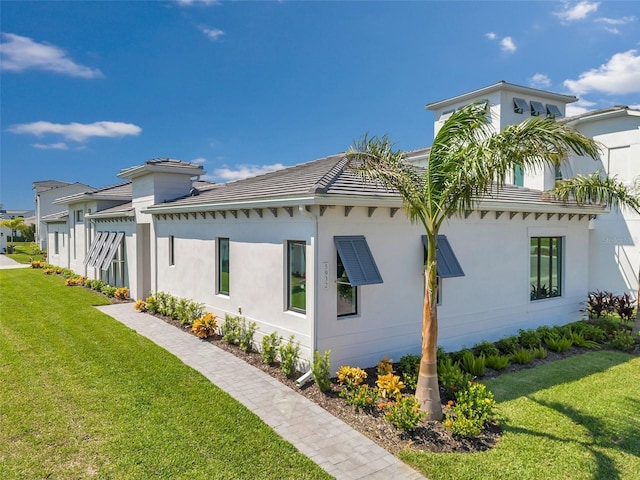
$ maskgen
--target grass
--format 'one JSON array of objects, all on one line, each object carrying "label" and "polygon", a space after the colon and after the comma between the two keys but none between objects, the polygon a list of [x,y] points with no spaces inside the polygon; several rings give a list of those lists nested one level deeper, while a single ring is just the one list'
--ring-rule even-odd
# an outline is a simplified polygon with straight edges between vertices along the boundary
[{"label": "grass", "polygon": [[23,264],[27,264],[33,261],[42,261],[47,259],[41,254],[35,254],[34,249],[36,245],[34,242],[9,242],[9,244],[14,245],[15,249],[15,253],[11,254],[6,254],[7,257],[11,258],[16,261]]},{"label": "grass", "polygon": [[640,371],[640,358],[612,351],[604,351],[575,356],[531,369],[504,375],[485,383],[494,393],[504,434],[495,448],[486,452],[470,454],[438,454],[415,452],[402,452],[400,457],[417,468],[432,480],[455,479],[589,479],[616,480],[640,478],[640,383],[637,376]]},{"label": "grass", "polygon": [[107,303],[104,298],[79,287],[64,287],[59,277],[43,275],[41,269],[0,270],[0,468],[0,479],[39,478],[199,479],[277,479],[330,478],[323,470],[282,439],[256,416],[202,376],[156,345],[91,306]]}]

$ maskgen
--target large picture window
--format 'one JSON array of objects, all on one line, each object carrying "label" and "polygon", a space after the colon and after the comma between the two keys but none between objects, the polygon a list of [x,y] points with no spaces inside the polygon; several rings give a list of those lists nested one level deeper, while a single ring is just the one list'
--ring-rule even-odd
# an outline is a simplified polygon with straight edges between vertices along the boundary
[{"label": "large picture window", "polygon": [[218,238],[217,276],[217,293],[221,294],[228,295],[230,290],[229,285],[229,238]]},{"label": "large picture window", "polygon": [[530,296],[531,300],[536,300],[561,296],[562,270],[562,237],[532,237],[530,240]]},{"label": "large picture window", "polygon": [[294,311],[306,313],[306,246],[305,242],[295,241],[288,241],[288,263],[288,303],[287,308]]}]

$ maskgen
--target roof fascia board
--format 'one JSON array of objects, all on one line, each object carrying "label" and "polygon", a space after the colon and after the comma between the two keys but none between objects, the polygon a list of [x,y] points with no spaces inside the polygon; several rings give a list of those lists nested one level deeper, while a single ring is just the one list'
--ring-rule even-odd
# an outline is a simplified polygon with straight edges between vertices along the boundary
[{"label": "roof fascia board", "polygon": [[566,123],[570,125],[575,125],[597,121],[605,119],[620,117],[625,116],[640,116],[640,111],[630,109],[622,109],[605,112],[595,113],[592,115],[583,116],[572,120],[570,118],[566,120]]},{"label": "roof fascia board", "polygon": [[120,171],[117,176],[121,178],[133,179],[151,173],[166,173],[179,174],[191,176],[197,176],[202,175],[205,173],[201,166],[197,166],[190,167],[184,166],[182,167],[144,164],[144,165],[135,166]]},{"label": "roof fascia board", "polygon": [[555,93],[533,88],[517,85],[502,81],[492,85],[485,87],[453,97],[433,102],[426,104],[425,109],[430,110],[436,110],[452,104],[468,101],[474,98],[502,90],[506,90],[521,94],[530,95],[542,96],[565,103],[572,103],[578,101],[578,97]]},{"label": "roof fascia board", "polygon": [[106,218],[123,217],[135,217],[135,209],[132,208],[128,210],[124,210],[116,212],[102,213],[98,212],[89,214],[85,214],[85,218],[92,219]]}]

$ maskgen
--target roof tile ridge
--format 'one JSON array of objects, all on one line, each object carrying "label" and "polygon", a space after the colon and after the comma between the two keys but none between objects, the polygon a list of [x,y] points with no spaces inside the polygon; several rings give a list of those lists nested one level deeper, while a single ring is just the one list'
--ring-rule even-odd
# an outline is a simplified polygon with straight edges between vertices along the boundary
[{"label": "roof tile ridge", "polygon": [[349,162],[344,153],[333,155],[325,158],[324,160],[328,160],[337,157],[339,157],[335,163],[330,167],[310,189],[310,193],[326,193],[330,187],[344,171],[347,166],[348,166]]}]

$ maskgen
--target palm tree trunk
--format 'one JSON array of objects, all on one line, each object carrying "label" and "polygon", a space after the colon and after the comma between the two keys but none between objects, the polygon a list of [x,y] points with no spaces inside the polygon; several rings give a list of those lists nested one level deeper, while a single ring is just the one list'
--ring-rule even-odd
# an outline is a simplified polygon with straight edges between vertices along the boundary
[{"label": "palm tree trunk", "polygon": [[427,260],[425,270],[425,289],[423,313],[422,340],[422,352],[418,380],[416,390],[416,398],[421,406],[421,410],[428,413],[428,419],[438,421],[442,420],[442,411],[437,372],[437,336],[438,332],[437,315],[437,283],[436,260],[436,249],[437,235],[428,233]]}]

